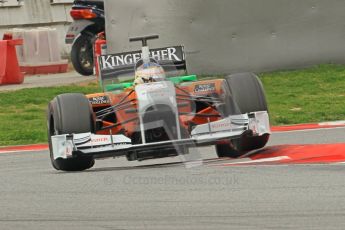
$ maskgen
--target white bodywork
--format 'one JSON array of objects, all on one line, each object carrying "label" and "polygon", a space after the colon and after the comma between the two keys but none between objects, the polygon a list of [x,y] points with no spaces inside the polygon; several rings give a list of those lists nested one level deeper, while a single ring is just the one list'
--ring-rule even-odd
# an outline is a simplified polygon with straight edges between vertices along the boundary
[{"label": "white bodywork", "polygon": [[132,147],[131,140],[123,135],[97,135],[90,133],[82,133],[84,134],[63,135],[52,136],[52,143],[54,159],[61,158],[65,159],[71,157],[72,157],[72,152],[82,148],[84,153],[89,153],[98,150],[106,151],[111,150],[119,150],[128,148]]},{"label": "white bodywork", "polygon": [[[187,141],[194,142],[196,145],[204,143],[211,143],[218,140],[236,138],[248,130],[252,130],[254,135],[259,136],[271,133],[269,123],[268,113],[265,111],[260,111],[249,114],[235,115],[218,121],[196,126],[192,131],[189,139],[172,140],[171,143],[179,141]],[[73,152],[78,151],[87,154],[106,152],[112,151],[117,152],[123,151],[125,156],[126,151],[130,151],[134,147],[146,146],[163,144],[168,142],[155,143],[136,145],[132,145],[130,139],[122,135],[97,135],[89,133],[85,133],[83,134],[77,134],[52,136],[52,143],[54,159],[62,158],[64,159],[72,157]]]},{"label": "white bodywork", "polygon": [[65,40],[66,44],[72,44],[81,33],[84,29],[93,24],[95,23],[89,20],[81,19],[83,20],[77,20],[72,22],[72,23],[69,27],[67,32]]},{"label": "white bodywork", "polygon": [[254,115],[253,118],[249,118],[248,114],[230,116],[224,119],[218,121],[196,126],[191,133],[191,136],[199,143],[203,142],[207,142],[211,139],[221,139],[229,137],[239,136],[246,130],[253,130],[254,135],[261,136],[265,134],[269,134],[271,132],[270,129],[268,113],[265,111],[258,112],[252,113]]},{"label": "white bodywork", "polygon": [[[164,81],[160,82],[156,82],[154,83],[137,85],[135,89],[137,95],[138,105],[138,112],[141,129],[140,127],[142,139],[145,145],[144,127],[143,120],[143,116],[148,108],[155,105],[159,105],[163,104],[170,107],[175,116],[176,127],[179,127],[179,119],[176,98],[176,93],[175,88],[173,83],[169,81]],[[181,134],[178,128],[178,138],[181,139]]]}]

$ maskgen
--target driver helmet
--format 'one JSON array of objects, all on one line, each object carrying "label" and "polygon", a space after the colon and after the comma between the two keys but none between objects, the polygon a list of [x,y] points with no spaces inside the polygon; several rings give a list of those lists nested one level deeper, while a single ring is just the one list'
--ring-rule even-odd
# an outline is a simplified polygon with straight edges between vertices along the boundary
[{"label": "driver helmet", "polygon": [[135,72],[135,78],[134,85],[144,84],[147,83],[153,82],[164,81],[166,77],[165,71],[164,70],[160,65],[156,63],[151,62],[147,64],[144,64],[138,67]]}]

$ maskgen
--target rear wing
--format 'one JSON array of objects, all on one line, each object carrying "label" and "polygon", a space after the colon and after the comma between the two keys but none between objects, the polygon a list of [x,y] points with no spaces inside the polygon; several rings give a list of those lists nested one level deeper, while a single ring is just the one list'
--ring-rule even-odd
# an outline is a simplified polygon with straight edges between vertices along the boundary
[{"label": "rear wing", "polygon": [[[98,62],[100,74],[101,81],[109,79],[114,79],[123,75],[134,73],[135,66],[142,56],[140,51],[132,51],[123,53],[102,55],[98,57]],[[185,75],[187,72],[185,54],[183,46],[172,46],[170,47],[154,49],[150,49],[150,58],[162,66],[166,72],[174,72],[179,71],[179,75],[182,71]]]}]

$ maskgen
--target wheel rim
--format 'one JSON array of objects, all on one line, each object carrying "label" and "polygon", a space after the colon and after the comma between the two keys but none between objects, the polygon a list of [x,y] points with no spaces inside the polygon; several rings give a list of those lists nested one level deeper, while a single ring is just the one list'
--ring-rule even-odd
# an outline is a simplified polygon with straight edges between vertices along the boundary
[{"label": "wheel rim", "polygon": [[85,69],[89,70],[93,68],[93,49],[92,44],[88,41],[86,40],[80,48],[79,53],[78,61],[79,61],[81,66]]}]

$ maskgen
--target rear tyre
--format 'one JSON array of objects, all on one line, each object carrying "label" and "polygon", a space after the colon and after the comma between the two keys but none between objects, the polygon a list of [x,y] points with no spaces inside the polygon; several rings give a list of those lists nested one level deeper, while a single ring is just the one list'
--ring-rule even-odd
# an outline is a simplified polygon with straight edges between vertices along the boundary
[{"label": "rear tyre", "polygon": [[52,143],[51,138],[53,135],[57,135],[77,133],[84,133],[91,132],[95,129],[93,115],[91,106],[87,98],[82,94],[62,94],[52,100],[49,105],[47,114],[48,118],[48,137],[50,153],[50,157],[52,165],[56,170],[69,171],[82,171],[91,168],[95,162],[92,157],[80,156],[68,159],[54,159],[52,151]]},{"label": "rear tyre", "polygon": [[82,75],[87,76],[93,75],[94,60],[93,53],[93,37],[89,35],[85,35],[81,34],[75,41],[72,47],[71,52],[71,60],[74,68],[78,73]]},{"label": "rear tyre", "polygon": [[[231,75],[226,78],[226,87],[229,91],[225,99],[226,103],[225,107],[225,111],[226,115],[242,114],[247,113],[259,111],[268,111],[268,108],[264,90],[262,84],[260,80],[255,74],[251,73],[240,73]],[[267,144],[270,135],[266,135],[254,137],[249,133],[237,139],[231,140],[229,144],[220,144],[216,145],[216,150],[218,157],[232,157],[234,158],[239,157],[250,151],[257,149],[262,148]]]}]

